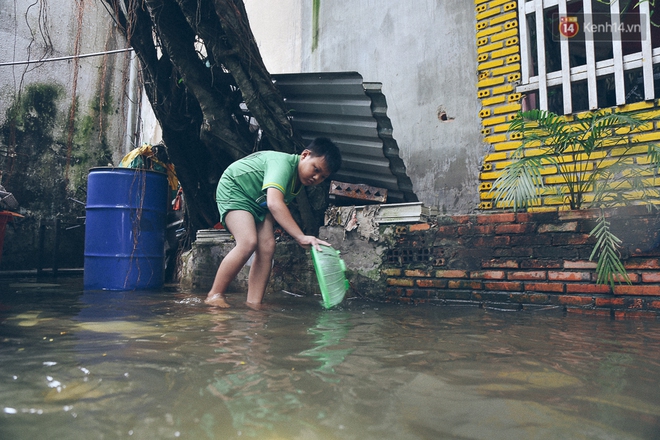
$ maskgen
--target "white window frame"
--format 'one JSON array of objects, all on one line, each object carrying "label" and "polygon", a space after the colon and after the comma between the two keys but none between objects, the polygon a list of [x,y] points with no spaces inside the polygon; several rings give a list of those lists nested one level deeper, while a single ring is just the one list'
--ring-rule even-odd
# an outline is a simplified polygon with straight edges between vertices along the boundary
[{"label": "white window frame", "polygon": [[[624,56],[618,28],[614,25],[612,32],[613,58],[596,62],[593,38],[585,38],[586,64],[570,68],[568,38],[561,36],[560,49],[562,71],[546,72],[545,50],[537,50],[538,75],[531,76],[531,52],[532,44],[528,30],[528,15],[534,15],[536,24],[536,35],[539,49],[545,47],[544,20],[544,11],[549,8],[558,7],[560,15],[567,13],[567,0],[518,0],[519,27],[521,50],[521,83],[515,90],[520,93],[538,92],[537,108],[548,111],[548,89],[553,86],[562,85],[563,101],[563,114],[573,114],[571,90],[571,83],[587,80],[589,110],[598,110],[597,87],[597,77],[613,74],[615,86],[616,105],[624,105],[626,96],[624,80],[624,71],[642,68],[645,100],[655,100],[653,69],[653,64],[660,64],[660,47],[653,49],[652,44],[650,19],[640,20],[644,28],[641,32],[648,37],[641,41],[642,51]],[[610,4],[610,12],[613,25],[620,21],[619,0],[612,0]],[[649,2],[645,1],[638,5],[640,15],[650,16]],[[583,0],[584,14],[591,14],[594,0]]]}]

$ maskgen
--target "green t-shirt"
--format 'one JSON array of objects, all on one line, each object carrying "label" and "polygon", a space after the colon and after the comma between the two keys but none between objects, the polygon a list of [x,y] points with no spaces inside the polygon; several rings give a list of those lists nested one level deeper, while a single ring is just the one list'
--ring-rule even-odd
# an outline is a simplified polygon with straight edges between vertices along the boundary
[{"label": "green t-shirt", "polygon": [[284,194],[284,200],[287,205],[298,195],[302,185],[296,186],[298,182],[297,169],[300,157],[299,155],[272,151],[260,151],[252,154],[231,164],[224,172],[218,184],[216,192],[216,200],[223,224],[226,213],[231,210],[244,210],[252,213],[258,222],[263,221],[267,212],[266,193],[268,188],[276,188]]}]

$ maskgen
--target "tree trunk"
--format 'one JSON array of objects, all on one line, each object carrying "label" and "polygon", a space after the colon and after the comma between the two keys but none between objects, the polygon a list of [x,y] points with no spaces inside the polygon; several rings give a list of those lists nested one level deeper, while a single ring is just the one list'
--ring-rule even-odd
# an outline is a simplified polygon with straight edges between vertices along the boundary
[{"label": "tree trunk", "polygon": [[[163,131],[163,140],[174,164],[186,198],[190,233],[213,226],[218,220],[214,189],[220,176],[228,165],[254,151],[271,149],[290,153],[303,151],[304,145],[291,126],[283,100],[262,60],[249,24],[243,0],[104,0],[110,7],[115,20],[140,59],[145,90]],[[307,233],[317,233],[319,214],[312,212],[306,196],[298,199],[298,214]],[[254,121],[259,124],[256,131]]]}]

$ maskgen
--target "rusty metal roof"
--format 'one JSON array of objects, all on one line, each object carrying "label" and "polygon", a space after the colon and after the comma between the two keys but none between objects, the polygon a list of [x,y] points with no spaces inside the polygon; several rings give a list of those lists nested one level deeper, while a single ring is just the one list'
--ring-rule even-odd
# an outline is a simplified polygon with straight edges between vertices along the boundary
[{"label": "rusty metal roof", "polygon": [[320,136],[331,138],[341,150],[343,162],[340,170],[332,178],[346,183],[365,184],[389,190],[387,203],[417,202],[419,198],[414,194],[412,183],[406,172],[405,165],[399,156],[399,149],[396,141],[392,136],[392,124],[387,115],[387,104],[379,83],[363,82],[362,76],[357,72],[278,74],[272,76],[275,84],[282,94],[291,113],[292,125],[307,143]]}]

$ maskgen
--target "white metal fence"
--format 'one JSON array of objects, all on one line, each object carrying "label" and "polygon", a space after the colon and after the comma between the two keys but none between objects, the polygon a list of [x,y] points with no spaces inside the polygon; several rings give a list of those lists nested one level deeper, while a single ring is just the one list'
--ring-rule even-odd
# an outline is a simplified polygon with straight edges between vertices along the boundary
[{"label": "white metal fence", "polygon": [[[652,35],[654,4],[658,1],[650,0],[524,0],[519,0],[518,8],[521,51],[521,82],[515,91],[527,94],[524,106],[549,110],[554,106],[557,113],[569,114],[583,110],[594,110],[599,108],[599,92],[601,97],[600,108],[605,101],[609,106],[625,104],[634,101],[655,99],[654,80],[654,64],[660,63],[660,47],[654,47]],[[579,22],[567,20],[560,31],[562,17],[579,17]],[[575,105],[577,92],[584,96],[579,97],[583,105]],[[638,92],[632,96],[631,80]],[[660,22],[660,6],[658,15],[655,21]],[[572,35],[576,30],[576,23],[580,33]]]}]

